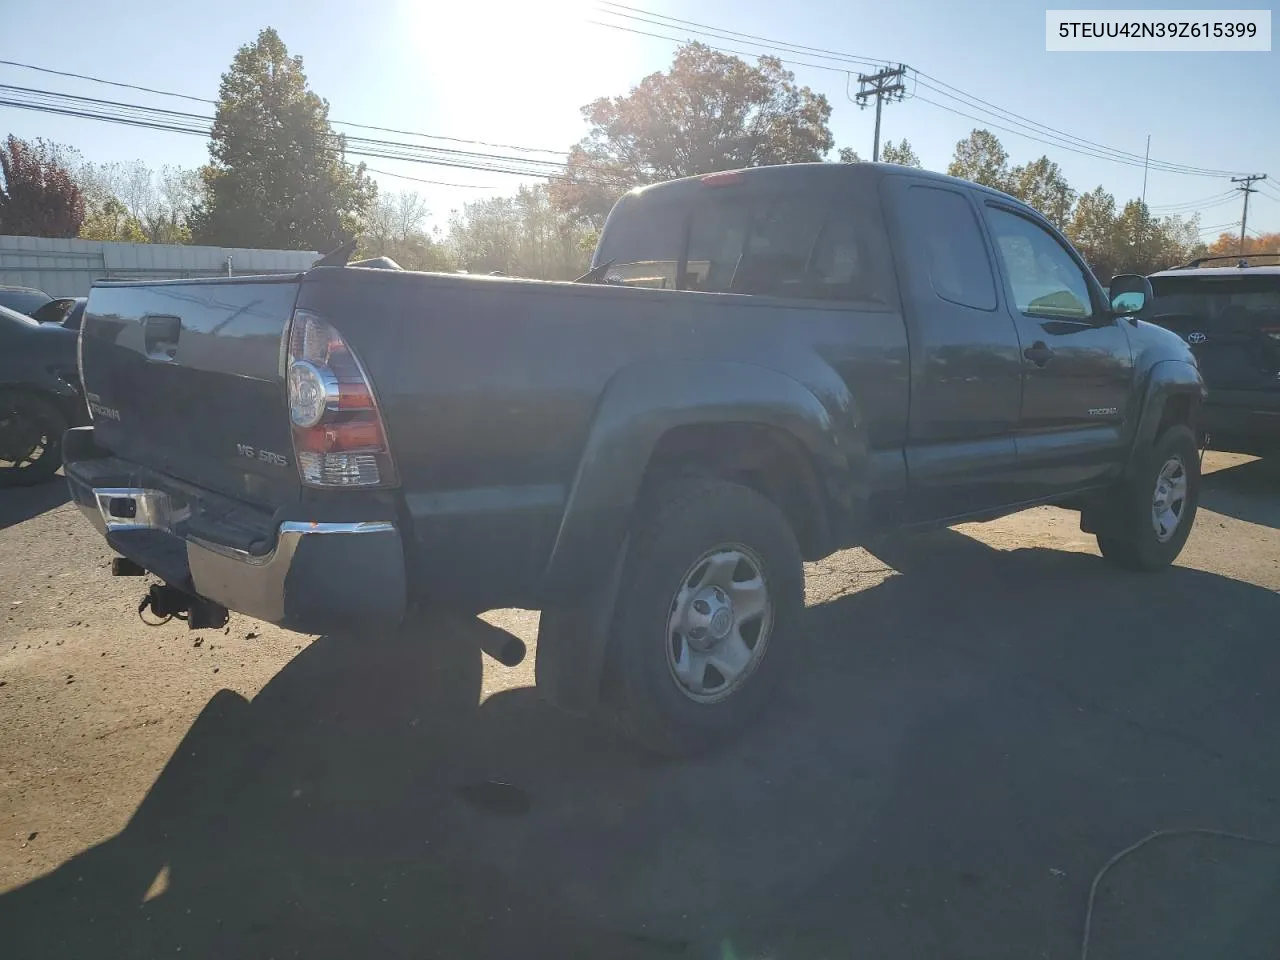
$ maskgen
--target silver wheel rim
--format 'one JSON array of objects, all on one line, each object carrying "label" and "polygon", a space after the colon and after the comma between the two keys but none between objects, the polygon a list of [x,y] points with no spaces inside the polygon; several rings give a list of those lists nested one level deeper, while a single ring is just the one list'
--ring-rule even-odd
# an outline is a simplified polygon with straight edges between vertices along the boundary
[{"label": "silver wheel rim", "polygon": [[704,553],[686,572],[672,598],[667,627],[667,662],[680,693],[700,704],[724,700],[738,690],[764,658],[773,623],[773,606],[762,563],[755,553],[743,545],[720,545]]},{"label": "silver wheel rim", "polygon": [[1172,538],[1180,525],[1185,508],[1187,492],[1187,472],[1181,457],[1175,455],[1167,460],[1159,471],[1153,495],[1151,515],[1153,528],[1158,541],[1165,542]]},{"label": "silver wheel rim", "polygon": [[0,408],[0,470],[18,471],[29,469],[48,452],[50,437],[33,417],[29,423],[20,405]]}]

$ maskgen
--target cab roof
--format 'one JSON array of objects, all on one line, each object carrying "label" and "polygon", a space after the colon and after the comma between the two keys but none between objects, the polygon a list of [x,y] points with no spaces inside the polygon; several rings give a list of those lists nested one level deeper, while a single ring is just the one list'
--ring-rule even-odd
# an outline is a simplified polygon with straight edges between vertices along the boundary
[{"label": "cab roof", "polygon": [[812,162],[759,166],[702,174],[665,181],[635,188],[629,192],[628,196],[641,196],[674,190],[695,188],[699,185],[709,187],[739,183],[757,186],[772,186],[776,184],[803,182],[875,181],[890,175],[908,173],[914,177],[980,191],[1025,208],[1024,203],[998,190],[970,181],[918,168],[889,163],[856,162],[852,163],[828,162]]}]

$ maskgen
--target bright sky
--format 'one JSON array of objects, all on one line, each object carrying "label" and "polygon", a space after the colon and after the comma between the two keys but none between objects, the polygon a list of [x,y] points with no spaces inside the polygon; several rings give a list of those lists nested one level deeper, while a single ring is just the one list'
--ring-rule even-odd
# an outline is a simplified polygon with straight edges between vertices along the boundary
[{"label": "bright sky", "polygon": [[[586,132],[578,108],[597,96],[623,94],[644,76],[668,66],[677,42],[594,25],[594,19],[677,38],[695,38],[688,28],[664,28],[607,14],[595,0],[385,0],[362,5],[331,0],[221,0],[213,6],[143,0],[104,6],[100,0],[59,0],[56,20],[71,41],[51,43],[49,8],[25,0],[0,0],[0,57],[213,99],[235,51],[265,26],[275,26],[293,54],[302,55],[311,86],[331,104],[331,118],[460,138],[564,150]],[[630,6],[719,28],[870,58],[898,60],[983,100],[1061,131],[1141,155],[1150,133],[1152,159],[1214,169],[1267,173],[1275,179],[1250,200],[1250,230],[1280,230],[1280,64],[1275,53],[1046,53],[1043,4],[1016,0],[786,0],[626,0]],[[203,139],[0,106],[0,132],[73,144],[90,160],[197,166],[208,159]],[[885,106],[883,138],[911,140],[927,169],[944,170],[957,140],[982,124],[923,102],[928,98],[977,115],[975,110],[918,87],[917,97]],[[464,200],[516,190],[516,176],[377,159],[372,168],[483,189],[439,187],[378,175],[383,189],[419,189],[427,198],[439,227]],[[1142,192],[1143,169],[1068,152],[994,127],[1015,164],[1049,153],[1078,191],[1102,184],[1121,202]],[[798,81],[826,94],[834,108],[831,124],[837,143],[870,157],[874,110],[861,111],[846,98],[846,76],[834,63],[799,53],[785,56]],[[0,65],[0,83],[202,113],[213,107]],[[1146,193],[1155,213],[1179,212],[1175,205],[1212,197],[1232,186],[1224,179],[1152,171]],[[1240,197],[1201,209],[1203,226],[1239,223]],[[749,55],[764,52],[758,42],[697,39]],[[1188,5],[1160,0],[1161,9]]]}]

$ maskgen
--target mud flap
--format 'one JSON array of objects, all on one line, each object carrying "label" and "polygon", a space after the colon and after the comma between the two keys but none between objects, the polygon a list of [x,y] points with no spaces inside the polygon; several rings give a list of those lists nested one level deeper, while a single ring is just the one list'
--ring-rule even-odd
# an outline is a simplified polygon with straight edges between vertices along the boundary
[{"label": "mud flap", "polygon": [[549,601],[541,612],[535,664],[535,680],[538,694],[560,709],[572,714],[582,716],[590,713],[598,702],[615,607],[629,548],[629,538],[624,538],[608,574],[571,601],[563,598]]}]

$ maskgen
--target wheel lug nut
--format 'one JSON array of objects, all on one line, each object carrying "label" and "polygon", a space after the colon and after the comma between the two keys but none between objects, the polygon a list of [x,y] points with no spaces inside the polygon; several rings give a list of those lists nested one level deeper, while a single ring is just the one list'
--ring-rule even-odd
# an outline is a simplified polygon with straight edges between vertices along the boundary
[{"label": "wheel lug nut", "polygon": [[705,615],[709,614],[710,610],[709,605],[705,600],[699,599],[694,601],[693,606],[694,610],[699,613]]}]

